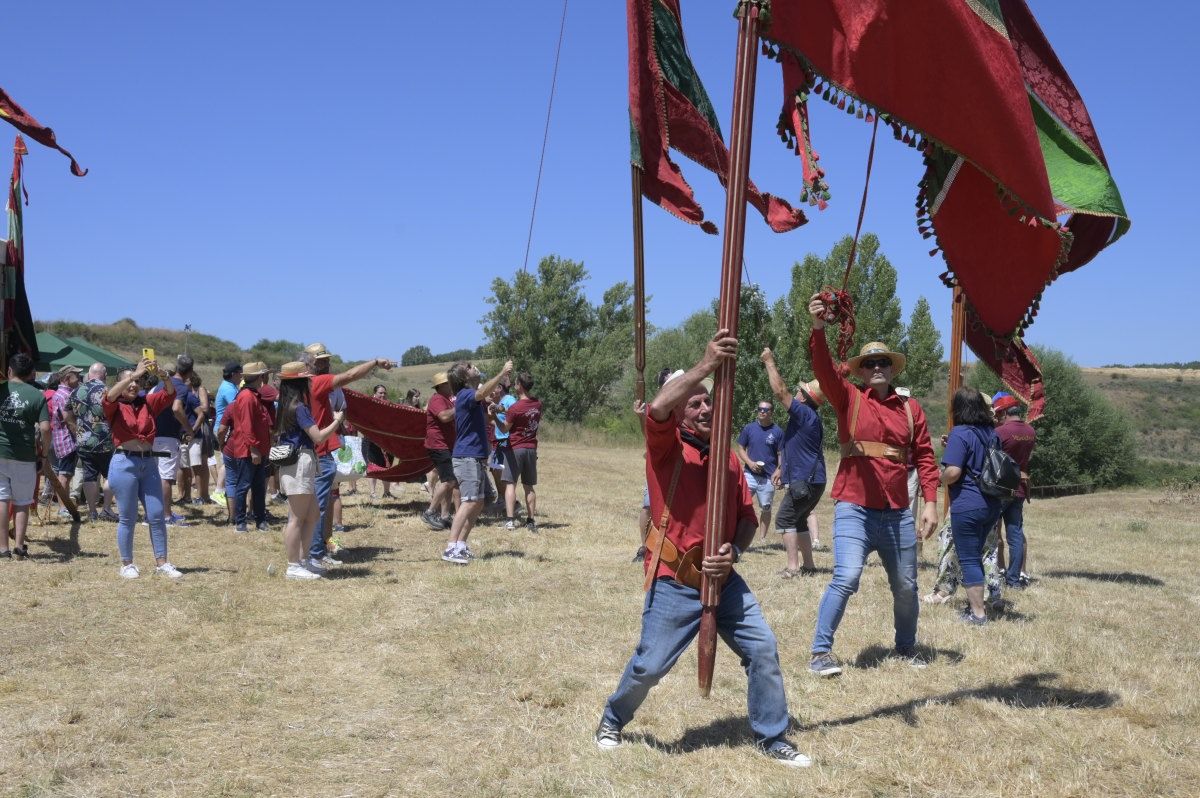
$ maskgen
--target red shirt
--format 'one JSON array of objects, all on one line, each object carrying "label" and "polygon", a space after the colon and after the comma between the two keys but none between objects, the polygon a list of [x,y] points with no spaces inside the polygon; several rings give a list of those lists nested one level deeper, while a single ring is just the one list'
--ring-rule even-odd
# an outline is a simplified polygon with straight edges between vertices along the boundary
[{"label": "red shirt", "polygon": [[[329,394],[335,387],[333,383],[335,375],[329,374],[323,374],[311,377],[310,388],[310,407],[314,420],[319,428],[323,429],[333,422],[334,418],[332,409],[329,399]],[[331,454],[341,448],[341,439],[336,433],[330,435],[326,440],[315,447],[318,455]]]},{"label": "red shirt", "polygon": [[[912,459],[918,472],[922,495],[927,502],[936,502],[939,474],[923,410],[915,399],[902,397],[892,389],[882,401],[878,399],[873,389],[852,384],[837,371],[823,330],[813,329],[809,344],[814,373],[825,396],[837,413],[839,442],[849,442],[850,419],[856,393],[862,395],[855,436],[859,441],[878,441],[897,447],[911,447]],[[872,509],[900,509],[908,506],[907,464],[880,457],[855,456],[841,459],[831,494],[834,499],[848,502]],[[911,443],[905,401],[912,411],[913,433]]]},{"label": "red shirt", "polygon": [[102,401],[102,410],[110,426],[114,447],[118,447],[125,442],[133,439],[152,444],[156,434],[155,417],[174,402],[175,397],[173,393],[169,394],[161,391],[137,398],[134,402],[118,401],[110,401],[106,394]]},{"label": "red shirt", "polygon": [[537,433],[540,423],[542,411],[542,404],[540,400],[526,397],[517,401],[507,412],[506,421],[509,426],[509,444],[512,449],[537,449]]},{"label": "red shirt", "polygon": [[270,431],[271,427],[270,418],[261,400],[256,392],[245,387],[239,391],[235,400],[227,408],[222,417],[221,427],[232,427],[223,452],[234,459],[242,459],[251,457],[251,448],[255,449],[264,459],[267,455],[271,445]]},{"label": "red shirt", "polygon": [[276,420],[276,403],[279,397],[279,390],[269,384],[265,384],[260,386],[258,393],[260,401],[262,402],[268,414],[271,426],[273,427]]},{"label": "red shirt", "polygon": [[[1029,462],[1036,444],[1037,433],[1029,424],[1018,418],[1009,418],[994,430],[1001,441],[1001,448],[1015,460],[1024,474],[1029,474]],[[1016,494],[1016,498],[1025,498],[1027,494],[1027,479],[1022,479],[1021,484]]]},{"label": "red shirt", "polygon": [[[665,536],[683,553],[693,547],[704,543],[707,506],[708,455],[702,456],[697,449],[681,440],[677,421],[672,417],[660,423],[647,414],[644,425],[647,449],[646,472],[650,498],[651,519],[656,526],[660,523],[676,463],[682,454],[683,463],[671,506]],[[726,466],[729,473],[724,532],[721,542],[733,543],[739,522],[748,521],[756,526],[757,520],[741,464],[731,451]],[[656,577],[673,576],[670,568],[660,563]],[[647,551],[643,568],[649,568],[651,553]]]},{"label": "red shirt", "polygon": [[431,450],[448,450],[452,449],[456,439],[456,430],[453,414],[448,421],[442,422],[437,418],[437,414],[453,409],[454,405],[451,398],[435,392],[431,397],[426,408],[426,429],[425,448]]}]

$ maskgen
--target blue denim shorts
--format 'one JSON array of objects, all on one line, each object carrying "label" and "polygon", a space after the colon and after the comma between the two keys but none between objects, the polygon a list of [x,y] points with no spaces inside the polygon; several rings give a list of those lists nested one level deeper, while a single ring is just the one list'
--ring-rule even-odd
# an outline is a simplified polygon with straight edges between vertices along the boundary
[{"label": "blue denim shorts", "polygon": [[759,504],[762,510],[767,510],[771,508],[775,491],[775,487],[772,482],[770,474],[757,475],[747,470],[744,472],[751,493],[757,496]]}]

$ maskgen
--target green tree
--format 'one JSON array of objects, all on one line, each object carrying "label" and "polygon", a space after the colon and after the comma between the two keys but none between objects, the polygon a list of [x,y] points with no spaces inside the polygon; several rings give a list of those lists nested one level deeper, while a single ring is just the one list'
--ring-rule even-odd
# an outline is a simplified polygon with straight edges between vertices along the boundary
[{"label": "green tree", "polygon": [[910,320],[899,350],[907,356],[907,366],[900,381],[909,385],[915,396],[922,397],[929,395],[939,372],[943,355],[943,348],[940,341],[940,335],[933,322],[928,301],[923,296],[918,299],[913,309]]},{"label": "green tree", "polygon": [[[1041,366],[1046,399],[1045,414],[1032,424],[1038,432],[1038,444],[1030,463],[1031,484],[1050,485],[1090,483],[1097,487],[1109,487],[1127,484],[1133,480],[1136,455],[1131,422],[1101,394],[1086,383],[1082,371],[1070,358],[1056,350],[1033,347]],[[970,372],[969,383],[990,394],[1001,389],[1001,382],[983,363],[976,363]]]},{"label": "green tree", "polygon": [[520,271],[509,281],[496,277],[487,301],[493,307],[481,320],[489,340],[488,350],[495,358],[511,358],[517,371],[531,371],[535,377],[535,392],[542,399],[548,418],[580,422],[590,409],[604,403],[611,385],[616,381],[631,350],[632,328],[632,288],[624,281],[607,289],[599,306],[590,304],[582,289],[588,276],[583,264],[551,255],[540,260],[536,274]]},{"label": "green tree", "polygon": [[[824,258],[811,253],[792,267],[792,281],[788,293],[775,304],[773,316],[777,342],[776,353],[781,373],[790,384],[812,378],[808,341],[812,328],[807,308],[811,296],[828,286],[841,287],[852,241],[849,235],[837,243]],[[866,233],[860,238],[855,262],[847,286],[855,306],[856,333],[848,356],[853,356],[864,343],[877,340],[898,347],[904,331],[899,300],[896,296],[897,272],[881,251],[877,235]],[[828,326],[825,331],[832,351],[836,353],[838,327]]]},{"label": "green tree", "polygon": [[412,366],[421,365],[433,362],[433,356],[429,347],[422,345],[416,345],[407,349],[402,353],[401,360],[401,366]]}]

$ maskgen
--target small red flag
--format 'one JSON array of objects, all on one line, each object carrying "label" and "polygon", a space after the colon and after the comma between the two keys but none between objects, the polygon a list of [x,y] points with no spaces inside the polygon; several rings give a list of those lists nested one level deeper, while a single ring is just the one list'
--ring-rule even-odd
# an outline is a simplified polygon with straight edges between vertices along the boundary
[{"label": "small red flag", "polygon": [[74,175],[82,177],[87,174],[87,170],[80,167],[72,154],[58,144],[53,130],[40,124],[9,96],[5,90],[0,87],[0,118],[10,123],[20,131],[39,143],[43,145],[60,151],[70,159],[71,170]]}]

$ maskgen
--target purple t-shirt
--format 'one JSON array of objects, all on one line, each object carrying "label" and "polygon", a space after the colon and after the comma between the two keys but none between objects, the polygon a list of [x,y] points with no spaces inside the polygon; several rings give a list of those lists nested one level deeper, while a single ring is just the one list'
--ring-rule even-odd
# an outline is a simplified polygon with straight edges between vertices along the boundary
[{"label": "purple t-shirt", "polygon": [[482,403],[476,399],[476,388],[465,387],[456,394],[455,413],[456,439],[452,453],[452,457],[469,458],[486,458],[488,454],[488,443],[484,407]]},{"label": "purple t-shirt", "polygon": [[979,509],[994,508],[999,505],[999,499],[982,494],[977,484],[976,476],[982,468],[988,443],[997,436],[992,427],[957,425],[950,432],[941,462],[945,466],[955,466],[961,468],[963,472],[959,480],[949,486],[952,511],[963,511]]},{"label": "purple t-shirt", "polygon": [[280,443],[288,443],[298,448],[315,449],[314,443],[306,431],[316,424],[308,407],[302,403],[297,405],[295,417],[295,426],[281,433],[279,439]]},{"label": "purple t-shirt", "polygon": [[746,449],[749,458],[752,462],[763,461],[766,476],[771,475],[777,467],[779,454],[782,446],[783,431],[779,426],[774,424],[765,428],[756,421],[745,426],[737,439],[738,443]]}]

